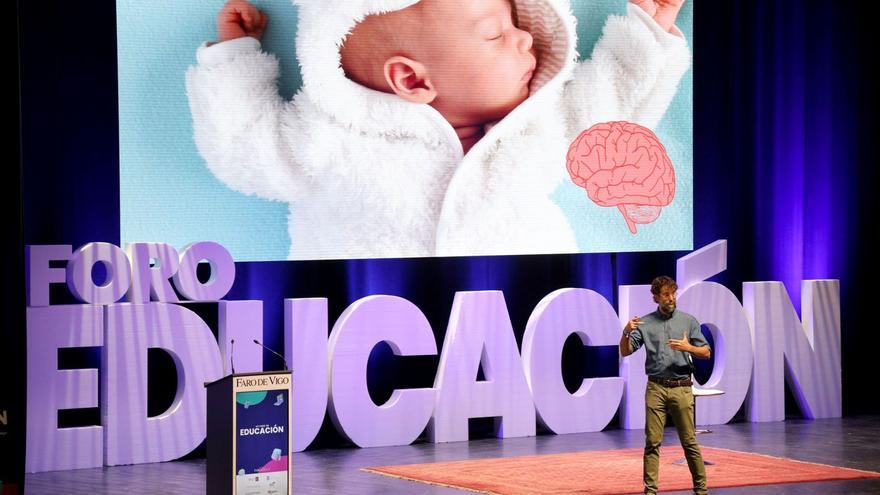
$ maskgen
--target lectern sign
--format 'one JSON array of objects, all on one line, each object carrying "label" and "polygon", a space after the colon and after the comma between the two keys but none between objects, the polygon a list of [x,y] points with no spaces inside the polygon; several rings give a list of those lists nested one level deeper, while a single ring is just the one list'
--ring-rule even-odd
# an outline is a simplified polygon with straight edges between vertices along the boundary
[{"label": "lectern sign", "polygon": [[234,493],[238,495],[267,495],[286,494],[290,492],[289,429],[289,402],[290,374],[260,374],[234,377],[234,439]]}]

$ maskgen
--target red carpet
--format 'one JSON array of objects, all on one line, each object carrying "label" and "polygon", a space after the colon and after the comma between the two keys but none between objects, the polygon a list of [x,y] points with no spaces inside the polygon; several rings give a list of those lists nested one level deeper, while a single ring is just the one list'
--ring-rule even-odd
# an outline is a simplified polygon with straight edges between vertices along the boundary
[{"label": "red carpet", "polygon": [[[642,448],[560,454],[377,467],[364,469],[370,472],[432,484],[497,495],[583,494],[617,494],[642,493]],[[706,465],[709,489],[726,487],[866,478],[880,478],[880,473],[850,469],[716,448],[702,447],[704,459],[715,461],[715,465]],[[661,491],[689,490],[692,486],[687,465],[673,465],[674,461],[684,457],[681,448],[669,446],[662,449],[659,487]]]}]

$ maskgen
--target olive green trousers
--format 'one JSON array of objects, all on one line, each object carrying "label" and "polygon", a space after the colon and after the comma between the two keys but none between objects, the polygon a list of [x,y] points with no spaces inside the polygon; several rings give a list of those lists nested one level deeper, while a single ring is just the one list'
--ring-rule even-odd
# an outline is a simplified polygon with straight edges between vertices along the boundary
[{"label": "olive green trousers", "polygon": [[693,491],[698,494],[707,493],[705,468],[699,445],[696,439],[692,390],[690,386],[668,387],[648,381],[645,398],[646,406],[646,439],[643,462],[644,489],[646,494],[654,494],[658,491],[659,456],[667,414],[671,416],[676,427],[693,481]]}]

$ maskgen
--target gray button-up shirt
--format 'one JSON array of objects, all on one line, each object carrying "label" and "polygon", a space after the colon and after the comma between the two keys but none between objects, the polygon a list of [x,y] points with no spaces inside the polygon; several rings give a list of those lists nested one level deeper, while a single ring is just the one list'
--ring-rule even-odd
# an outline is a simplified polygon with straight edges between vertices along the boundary
[{"label": "gray button-up shirt", "polygon": [[641,318],[642,323],[633,331],[629,335],[631,348],[634,352],[644,345],[646,350],[646,359],[645,368],[647,376],[652,376],[673,379],[689,379],[693,371],[692,364],[692,357],[688,352],[674,350],[667,346],[668,339],[681,339],[684,332],[687,332],[690,344],[697,347],[709,345],[701,331],[699,322],[691,315],[675,309],[670,318],[664,317],[658,310]]}]

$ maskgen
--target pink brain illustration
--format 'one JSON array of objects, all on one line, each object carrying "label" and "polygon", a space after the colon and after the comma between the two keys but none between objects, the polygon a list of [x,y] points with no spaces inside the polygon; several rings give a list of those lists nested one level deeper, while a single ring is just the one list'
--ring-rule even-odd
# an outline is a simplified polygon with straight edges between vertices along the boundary
[{"label": "pink brain illustration", "polygon": [[640,125],[628,122],[609,122],[595,125],[581,133],[570,145],[567,155],[567,168],[573,182],[586,190],[588,197],[600,207],[617,207],[623,216],[630,231],[636,235],[636,224],[649,224],[659,217],[663,207],[671,203],[675,194],[675,171],[663,145],[652,131]]}]

